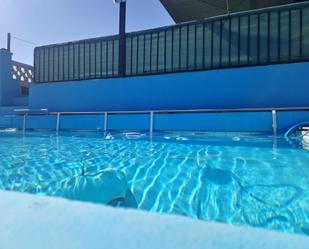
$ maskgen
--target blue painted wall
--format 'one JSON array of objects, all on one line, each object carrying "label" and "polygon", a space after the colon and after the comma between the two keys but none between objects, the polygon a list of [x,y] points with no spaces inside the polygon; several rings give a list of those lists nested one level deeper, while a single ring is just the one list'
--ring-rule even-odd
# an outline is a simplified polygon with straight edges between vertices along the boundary
[{"label": "blue painted wall", "polygon": [[29,102],[31,108],[47,108],[51,111],[96,111],[129,110],[188,109],[213,108],[250,108],[273,107],[300,107],[309,106],[309,99],[308,95],[309,83],[308,75],[309,63],[296,63],[292,64],[286,64],[232,69],[158,75],[110,79],[38,84],[31,84]]},{"label": "blue painted wall", "polygon": [[16,106],[28,106],[28,96],[21,96],[19,97],[15,97],[13,101],[13,104]]},{"label": "blue painted wall", "polygon": [[277,112],[277,116],[278,130],[282,132],[284,132],[288,130],[291,127],[296,124],[309,121],[309,111],[280,111],[282,112]]},{"label": "blue painted wall", "polygon": [[185,130],[202,131],[221,131],[225,132],[229,131],[238,132],[247,132],[251,131],[258,132],[272,132],[272,117],[271,112],[234,112],[232,113],[200,113],[178,114],[159,114],[155,115],[155,121],[154,128],[157,130],[166,130],[170,131],[174,130],[179,131]]}]

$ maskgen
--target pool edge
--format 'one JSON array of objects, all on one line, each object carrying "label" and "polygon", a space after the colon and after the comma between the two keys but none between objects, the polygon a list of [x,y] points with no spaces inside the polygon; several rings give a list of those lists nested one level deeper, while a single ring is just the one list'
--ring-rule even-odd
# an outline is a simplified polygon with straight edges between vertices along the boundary
[{"label": "pool edge", "polygon": [[185,248],[230,249],[239,248],[262,249],[272,249],[283,248],[300,249],[309,244],[309,237],[300,235],[285,233],[262,229],[241,227],[225,224],[201,221],[181,216],[156,214],[138,210],[114,208],[106,206],[67,200],[59,198],[41,196],[12,192],[0,191],[1,229],[0,234],[1,248],[6,249],[28,248],[35,249],[47,248],[52,249],[107,248],[111,249],[116,248],[175,248],[180,249]]}]

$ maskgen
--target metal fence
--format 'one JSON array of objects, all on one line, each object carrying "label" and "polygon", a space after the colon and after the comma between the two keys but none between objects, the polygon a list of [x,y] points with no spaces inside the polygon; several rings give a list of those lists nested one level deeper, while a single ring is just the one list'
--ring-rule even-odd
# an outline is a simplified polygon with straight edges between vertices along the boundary
[{"label": "metal fence", "polygon": [[[192,22],[150,30],[126,34],[126,76],[141,75],[164,73],[215,69],[222,68],[261,65],[292,62],[309,61],[309,2],[301,3],[250,11],[206,19],[202,21]],[[34,50],[35,82],[49,82],[114,77],[118,77],[118,56],[119,46],[118,35],[109,37],[92,39],[62,44],[39,47]]]}]

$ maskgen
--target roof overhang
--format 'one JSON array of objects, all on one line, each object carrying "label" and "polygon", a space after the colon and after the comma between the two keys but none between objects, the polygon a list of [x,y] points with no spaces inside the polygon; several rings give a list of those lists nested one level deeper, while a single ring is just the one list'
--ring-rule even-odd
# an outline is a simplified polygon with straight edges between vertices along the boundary
[{"label": "roof overhang", "polygon": [[195,20],[200,20],[208,17],[221,15],[224,14],[248,10],[267,7],[303,1],[295,0],[160,0],[175,22],[178,23]]}]

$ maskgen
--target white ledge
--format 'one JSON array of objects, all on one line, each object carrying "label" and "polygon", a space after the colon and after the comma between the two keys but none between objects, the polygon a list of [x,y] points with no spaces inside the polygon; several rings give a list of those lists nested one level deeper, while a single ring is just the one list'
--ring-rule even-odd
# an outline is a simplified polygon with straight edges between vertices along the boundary
[{"label": "white ledge", "polygon": [[199,221],[184,217],[169,215],[151,214],[147,212],[138,210],[118,209],[102,205],[69,201],[63,199],[0,191],[0,249],[9,249],[91,249],[123,249],[181,249],[185,248],[204,249],[277,249],[281,248],[288,249],[305,249],[309,244],[309,237],[260,229],[240,227],[229,225]]}]

